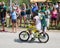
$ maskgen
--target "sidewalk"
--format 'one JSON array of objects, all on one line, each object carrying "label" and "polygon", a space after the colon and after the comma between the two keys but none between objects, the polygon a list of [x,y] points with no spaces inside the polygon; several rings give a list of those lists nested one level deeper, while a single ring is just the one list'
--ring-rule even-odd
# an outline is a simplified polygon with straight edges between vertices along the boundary
[{"label": "sidewalk", "polygon": [[[17,30],[17,32],[23,31],[28,29],[26,28],[20,28],[20,26]],[[60,32],[60,30],[47,30],[47,32]],[[7,30],[5,31],[11,32],[12,30],[12,28],[6,28],[8,27],[4,28]],[[0,30],[2,30],[2,27],[0,27]]]},{"label": "sidewalk", "polygon": [[[20,26],[17,30],[17,32],[23,31],[28,29],[25,28],[20,28]],[[5,27],[5,31],[10,32],[12,32],[12,28],[9,28]],[[0,30],[2,30],[2,27],[0,27]]]},{"label": "sidewalk", "polygon": [[60,30],[47,30],[47,32],[60,32]]}]

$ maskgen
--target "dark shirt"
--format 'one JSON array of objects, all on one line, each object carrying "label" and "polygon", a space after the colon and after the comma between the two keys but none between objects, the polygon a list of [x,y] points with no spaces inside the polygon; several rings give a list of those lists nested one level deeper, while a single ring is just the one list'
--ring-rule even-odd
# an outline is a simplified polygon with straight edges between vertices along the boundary
[{"label": "dark shirt", "polygon": [[1,14],[1,18],[4,18],[6,15],[6,7],[1,7],[1,11],[0,9]]},{"label": "dark shirt", "polygon": [[1,10],[2,6],[0,4],[0,20],[1,18]]},{"label": "dark shirt", "polygon": [[26,14],[30,14],[31,13],[31,9],[29,8],[26,10]]}]

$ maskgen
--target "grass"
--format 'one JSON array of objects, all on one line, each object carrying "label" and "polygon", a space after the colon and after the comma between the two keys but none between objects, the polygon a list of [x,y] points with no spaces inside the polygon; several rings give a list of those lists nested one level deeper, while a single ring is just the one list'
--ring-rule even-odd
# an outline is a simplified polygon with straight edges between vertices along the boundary
[{"label": "grass", "polygon": [[[59,25],[55,26],[51,26],[50,24],[50,27],[47,29],[50,30],[60,30],[60,22]],[[21,28],[24,28],[24,24],[23,19],[22,21]],[[7,20],[7,24],[9,24],[9,20],[8,18]],[[25,28],[28,28],[28,24],[25,24],[26,27]],[[11,28],[12,26],[12,24],[10,24],[11,25],[7,28]],[[0,26],[1,28],[1,24],[0,22]],[[7,27],[6,23],[5,26],[6,27]],[[19,25],[19,27],[20,27],[20,26]]]}]

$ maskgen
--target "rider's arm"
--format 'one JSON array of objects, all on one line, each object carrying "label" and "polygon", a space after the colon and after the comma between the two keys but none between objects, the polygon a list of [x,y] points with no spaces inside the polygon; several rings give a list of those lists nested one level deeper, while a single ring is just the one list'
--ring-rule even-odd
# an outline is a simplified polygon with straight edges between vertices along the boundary
[{"label": "rider's arm", "polygon": [[36,19],[33,19],[33,22],[35,26],[36,24]]}]

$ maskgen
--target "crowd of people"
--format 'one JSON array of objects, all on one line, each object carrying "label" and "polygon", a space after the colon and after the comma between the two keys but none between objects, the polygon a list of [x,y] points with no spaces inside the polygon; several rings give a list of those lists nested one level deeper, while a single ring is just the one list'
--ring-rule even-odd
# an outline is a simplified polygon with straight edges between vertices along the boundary
[{"label": "crowd of people", "polygon": [[[7,12],[7,9],[4,2],[0,2],[0,18],[2,25],[3,31],[5,31],[5,29],[4,25],[6,21],[7,27],[10,26],[11,22],[12,24],[12,32],[17,32],[17,28],[20,26],[21,27],[22,26],[22,22],[25,22],[24,23],[24,28],[26,25],[26,23],[30,23],[30,21],[36,22],[35,23],[36,27],[39,31],[42,27],[46,33],[46,29],[49,28],[50,24],[53,26],[57,26],[60,22],[60,3],[53,3],[55,4],[51,3],[39,3],[41,4],[36,3],[28,5],[27,6],[24,2],[21,6],[19,6],[13,3],[12,4],[9,8],[9,12]],[[22,21],[22,20],[23,20],[24,21]]]}]

